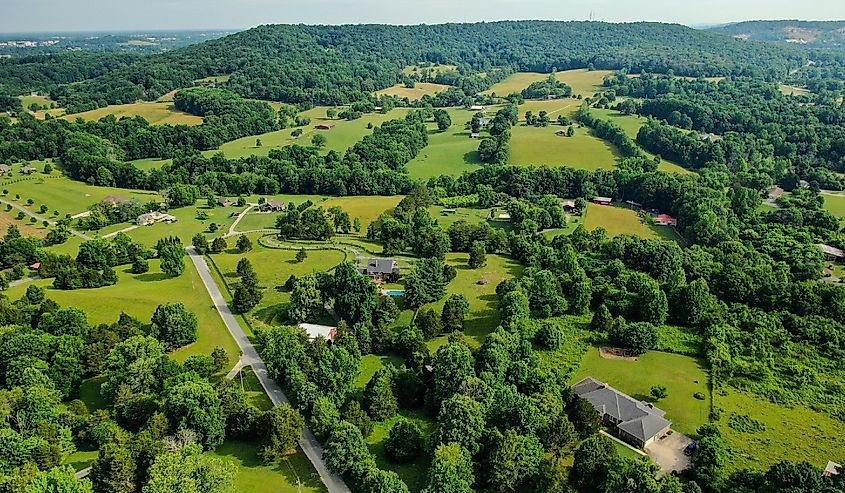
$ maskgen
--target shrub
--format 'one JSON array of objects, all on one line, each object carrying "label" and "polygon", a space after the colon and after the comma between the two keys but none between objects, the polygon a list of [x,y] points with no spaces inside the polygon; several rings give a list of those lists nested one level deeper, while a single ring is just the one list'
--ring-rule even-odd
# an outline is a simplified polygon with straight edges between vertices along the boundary
[{"label": "shrub", "polygon": [[422,432],[417,424],[405,419],[400,419],[392,428],[385,442],[385,455],[396,463],[405,463],[410,462],[417,458],[421,453],[423,448],[423,437]]},{"label": "shrub", "polygon": [[564,343],[564,334],[562,329],[558,324],[549,322],[543,325],[537,333],[536,338],[536,342],[542,347],[551,350],[558,349]]}]

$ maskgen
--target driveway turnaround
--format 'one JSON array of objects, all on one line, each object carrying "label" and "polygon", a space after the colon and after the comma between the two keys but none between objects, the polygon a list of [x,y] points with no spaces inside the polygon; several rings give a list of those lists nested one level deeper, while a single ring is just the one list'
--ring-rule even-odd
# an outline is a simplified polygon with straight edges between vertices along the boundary
[{"label": "driveway turnaround", "polygon": [[[241,350],[240,365],[245,366],[250,366],[275,407],[288,401],[282,390],[275,381],[269,375],[265,364],[232,313],[215,281],[203,256],[191,246],[186,249],[204,284],[216,308],[227,328]],[[308,427],[304,427],[302,437],[298,443],[326,486],[329,493],[350,493],[349,489],[345,484],[342,478],[329,472],[322,457],[322,447]]]}]

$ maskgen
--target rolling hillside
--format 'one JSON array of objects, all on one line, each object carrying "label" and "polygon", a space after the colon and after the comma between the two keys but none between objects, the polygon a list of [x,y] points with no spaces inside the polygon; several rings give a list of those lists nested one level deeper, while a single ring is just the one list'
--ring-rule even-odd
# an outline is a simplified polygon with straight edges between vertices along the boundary
[{"label": "rolling hillside", "polygon": [[735,37],[735,38],[783,44],[788,44],[813,48],[827,48],[845,50],[845,21],[812,21],[790,20],[779,20],[775,21],[750,21],[711,28],[710,31]]}]

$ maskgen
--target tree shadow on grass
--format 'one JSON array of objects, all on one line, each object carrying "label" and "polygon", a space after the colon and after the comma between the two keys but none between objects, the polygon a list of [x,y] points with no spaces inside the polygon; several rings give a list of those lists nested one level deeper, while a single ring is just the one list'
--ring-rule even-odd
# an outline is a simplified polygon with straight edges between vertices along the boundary
[{"label": "tree shadow on grass", "polygon": [[464,154],[463,158],[464,164],[481,165],[482,163],[478,151],[471,151]]},{"label": "tree shadow on grass", "polygon": [[282,303],[261,308],[253,312],[254,316],[263,322],[267,324],[271,324],[278,320],[282,313],[284,304],[280,304]]},{"label": "tree shadow on grass", "polygon": [[158,272],[154,273],[148,273],[136,275],[135,279],[142,282],[153,282],[166,280],[170,278],[168,275],[162,272]]}]

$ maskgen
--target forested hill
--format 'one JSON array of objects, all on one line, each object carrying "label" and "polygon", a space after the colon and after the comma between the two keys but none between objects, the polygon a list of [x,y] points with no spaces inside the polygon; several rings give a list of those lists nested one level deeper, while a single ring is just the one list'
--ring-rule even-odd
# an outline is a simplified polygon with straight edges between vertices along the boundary
[{"label": "forested hill", "polygon": [[703,76],[750,74],[772,78],[783,77],[790,68],[804,65],[806,55],[802,49],[749,42],[743,43],[718,34],[675,25],[652,23],[615,24],[594,22],[519,21],[511,22],[406,26],[370,25],[328,26],[268,25],[149,58],[89,81],[57,90],[53,95],[63,106],[76,111],[98,106],[156,98],[174,88],[191,86],[196,79],[219,75],[232,75],[227,87],[244,96],[278,101],[342,104],[361,99],[364,94],[401,82],[401,67],[422,62],[457,64],[471,91],[485,84],[479,72],[495,73],[494,68],[544,72],[592,66],[596,68],[627,68],[632,71],[666,72],[671,69],[678,75]]},{"label": "forested hill", "polygon": [[750,21],[711,28],[712,32],[744,39],[784,44],[792,44],[814,48],[829,48],[845,50],[845,21],[810,21],[788,20],[762,21]]}]

